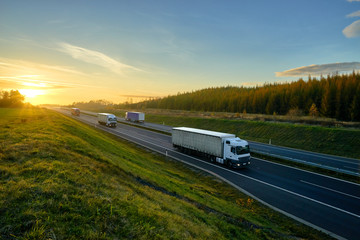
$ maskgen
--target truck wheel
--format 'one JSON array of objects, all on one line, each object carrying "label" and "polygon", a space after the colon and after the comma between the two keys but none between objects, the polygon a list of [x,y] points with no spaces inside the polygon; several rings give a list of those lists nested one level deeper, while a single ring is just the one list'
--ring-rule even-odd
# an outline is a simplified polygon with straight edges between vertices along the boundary
[{"label": "truck wheel", "polygon": [[226,165],[228,168],[232,168],[232,164],[231,161],[227,161],[226,164]]}]

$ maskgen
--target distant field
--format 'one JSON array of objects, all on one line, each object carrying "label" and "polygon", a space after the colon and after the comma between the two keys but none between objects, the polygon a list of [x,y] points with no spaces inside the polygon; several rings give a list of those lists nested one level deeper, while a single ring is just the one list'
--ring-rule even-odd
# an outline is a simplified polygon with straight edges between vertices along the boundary
[{"label": "distant field", "polygon": [[269,209],[217,179],[194,169],[190,169],[177,162],[150,152],[52,111],[43,109],[0,109],[0,239],[121,239],[125,238],[138,239],[329,239],[326,235],[300,224]]},{"label": "distant field", "polygon": [[259,121],[226,119],[220,118],[194,117],[151,114],[146,114],[146,121],[173,126],[186,126],[224,132],[233,133],[241,138],[265,143],[269,143],[270,138],[272,144],[323,153],[355,158],[360,158],[360,129],[346,128],[334,128],[288,123],[279,123]]}]

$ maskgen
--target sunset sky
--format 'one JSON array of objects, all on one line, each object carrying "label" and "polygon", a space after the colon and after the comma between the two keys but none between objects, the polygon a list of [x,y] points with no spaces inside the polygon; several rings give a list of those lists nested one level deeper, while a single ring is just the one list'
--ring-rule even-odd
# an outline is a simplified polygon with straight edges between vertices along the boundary
[{"label": "sunset sky", "polygon": [[132,99],[134,102],[151,97],[159,97],[210,87],[233,85],[234,86],[254,86],[266,83],[292,81],[302,77],[324,75],[340,72],[360,70],[360,0],[226,0],[222,1],[200,0],[187,1],[167,0],[162,1],[130,0],[103,1],[47,0],[24,1],[14,0],[0,0],[0,90],[17,89],[26,96],[26,101],[35,104],[47,103],[54,104],[69,104],[73,102],[103,99],[117,103]]}]

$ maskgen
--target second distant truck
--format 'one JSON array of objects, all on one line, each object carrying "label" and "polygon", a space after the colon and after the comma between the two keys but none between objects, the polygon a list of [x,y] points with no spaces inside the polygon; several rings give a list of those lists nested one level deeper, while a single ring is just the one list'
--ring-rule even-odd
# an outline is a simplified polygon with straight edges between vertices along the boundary
[{"label": "second distant truck", "polygon": [[135,122],[142,122],[140,123],[144,122],[145,118],[145,114],[142,112],[126,112],[125,116],[125,120]]}]

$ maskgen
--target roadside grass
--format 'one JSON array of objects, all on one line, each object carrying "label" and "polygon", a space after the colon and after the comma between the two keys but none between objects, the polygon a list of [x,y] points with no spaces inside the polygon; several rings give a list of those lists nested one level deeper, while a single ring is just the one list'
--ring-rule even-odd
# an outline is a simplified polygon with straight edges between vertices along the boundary
[{"label": "roadside grass", "polygon": [[264,206],[226,184],[207,174],[122,140],[50,110],[33,108],[23,109],[0,109],[0,239],[167,239],[330,239],[327,235],[288,218]]},{"label": "roadside grass", "polygon": [[269,143],[270,139],[272,144],[322,153],[360,159],[360,129],[340,128],[334,128],[286,123],[278,123],[258,121],[242,120],[235,120],[211,118],[206,118],[179,116],[171,116],[147,114],[145,121],[173,126],[182,126],[206,129],[215,131],[226,132],[235,134],[241,138],[258,142]]},{"label": "roadside grass", "polygon": [[144,111],[148,114],[160,115],[171,116],[181,116],[192,117],[224,119],[242,120],[246,120],[268,122],[283,122],[296,124],[317,125],[331,127],[360,128],[360,122],[356,122],[340,121],[333,118],[328,118],[316,116],[311,116],[291,114],[283,115],[278,115],[256,114],[250,113],[216,112],[189,111],[183,110],[159,109],[148,108],[145,110],[139,110]]}]

